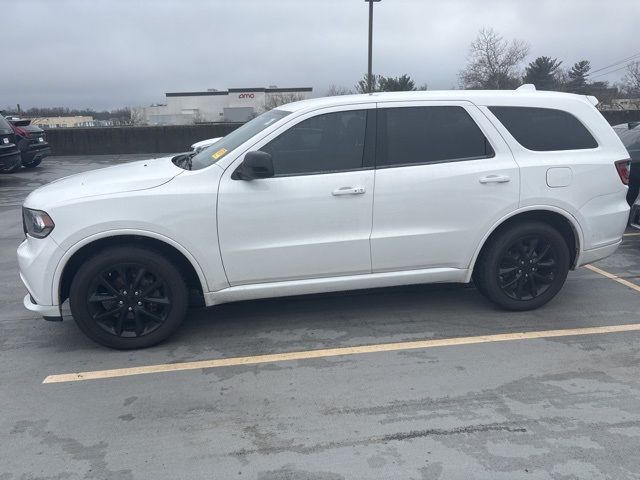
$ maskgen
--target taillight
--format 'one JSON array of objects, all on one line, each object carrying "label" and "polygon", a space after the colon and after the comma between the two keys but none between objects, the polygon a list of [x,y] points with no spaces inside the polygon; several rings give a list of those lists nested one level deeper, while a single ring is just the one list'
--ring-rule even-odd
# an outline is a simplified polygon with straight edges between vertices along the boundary
[{"label": "taillight", "polygon": [[615,162],[615,166],[621,180],[623,184],[628,185],[629,183],[630,171],[630,167],[631,159],[626,159],[624,160],[620,160]]}]

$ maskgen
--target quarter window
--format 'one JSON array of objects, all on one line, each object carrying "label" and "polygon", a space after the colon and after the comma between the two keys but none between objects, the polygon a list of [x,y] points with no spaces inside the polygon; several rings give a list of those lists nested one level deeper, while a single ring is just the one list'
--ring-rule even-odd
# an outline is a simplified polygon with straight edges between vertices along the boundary
[{"label": "quarter window", "polygon": [[519,143],[525,148],[535,151],[558,151],[567,150],[590,149],[598,147],[596,140],[580,121],[573,115],[562,110],[532,107],[526,107],[494,106],[489,108],[514,138]]},{"label": "quarter window", "polygon": [[493,157],[495,152],[480,129],[464,108],[457,106],[427,106],[425,107],[412,107],[382,108],[378,110],[378,127],[376,163],[378,167],[457,161]]},{"label": "quarter window", "polygon": [[357,110],[322,114],[305,120],[295,125],[260,149],[272,155],[275,176],[300,175],[318,173],[325,173],[359,169],[363,167],[363,159],[367,110]]}]

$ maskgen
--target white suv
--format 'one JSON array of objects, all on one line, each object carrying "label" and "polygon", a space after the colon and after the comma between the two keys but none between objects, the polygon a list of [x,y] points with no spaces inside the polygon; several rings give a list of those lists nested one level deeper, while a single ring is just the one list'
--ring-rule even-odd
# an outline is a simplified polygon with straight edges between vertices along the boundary
[{"label": "white suv", "polygon": [[472,281],[494,303],[509,310],[527,310],[546,304],[561,289],[569,270],[612,254],[620,244],[630,210],[626,202],[629,159],[621,141],[594,106],[597,101],[591,97],[520,89],[516,91],[467,91],[386,93],[314,99],[285,105],[261,115],[197,154],[135,162],[72,176],[35,190],[25,201],[23,211],[26,239],[18,249],[21,277],[29,293],[24,300],[25,307],[51,319],[61,319],[60,305],[68,298],[73,317],[81,329],[96,342],[115,348],[138,348],[155,344],[172,334],[186,315],[189,302],[200,299],[207,306],[240,300],[419,283]]}]

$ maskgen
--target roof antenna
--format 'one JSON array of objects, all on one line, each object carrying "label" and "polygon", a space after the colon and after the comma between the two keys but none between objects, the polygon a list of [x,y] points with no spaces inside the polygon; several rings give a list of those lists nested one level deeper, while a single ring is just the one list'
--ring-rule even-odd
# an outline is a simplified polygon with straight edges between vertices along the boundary
[{"label": "roof antenna", "polygon": [[534,84],[524,84],[517,88],[516,87],[516,91],[536,91],[536,88]]}]

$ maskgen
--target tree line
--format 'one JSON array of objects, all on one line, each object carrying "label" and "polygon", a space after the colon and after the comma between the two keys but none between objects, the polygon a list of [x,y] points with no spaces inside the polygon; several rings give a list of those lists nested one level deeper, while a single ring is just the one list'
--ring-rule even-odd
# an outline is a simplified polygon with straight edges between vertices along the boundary
[{"label": "tree line", "polygon": [[[470,44],[467,63],[458,73],[458,86],[463,89],[514,89],[523,84],[534,84],[538,90],[549,90],[597,96],[601,103],[610,104],[617,98],[640,98],[640,61],[630,62],[625,66],[626,72],[620,83],[612,85],[607,81],[597,80],[607,68],[597,69],[593,77],[590,60],[583,59],[565,68],[563,60],[550,56],[539,56],[525,65],[531,47],[526,41],[516,39],[509,41],[491,28],[483,28],[479,32],[475,40]],[[416,86],[416,82],[406,73],[398,77],[372,76],[372,91],[400,91],[427,90],[427,85]],[[331,85],[327,92],[328,96],[368,92],[368,75],[366,74],[352,89]]]},{"label": "tree line", "polygon": [[56,117],[77,116],[91,116],[95,120],[115,120],[119,123],[128,123],[131,119],[131,110],[127,107],[108,110],[97,111],[89,108],[77,109],[73,109],[65,107],[34,107],[26,109],[21,109],[8,107],[3,110],[5,115],[10,115],[31,118]]}]

